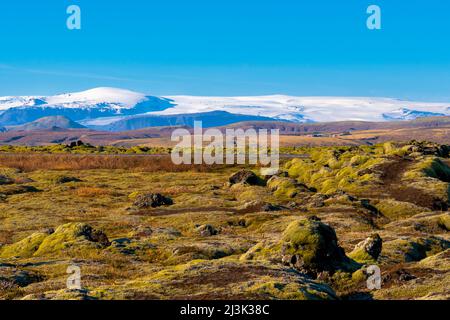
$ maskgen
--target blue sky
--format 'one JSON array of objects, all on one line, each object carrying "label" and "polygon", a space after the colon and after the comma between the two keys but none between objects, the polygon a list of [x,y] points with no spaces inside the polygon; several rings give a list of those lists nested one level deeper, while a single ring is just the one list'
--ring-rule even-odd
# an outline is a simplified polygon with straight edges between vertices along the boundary
[{"label": "blue sky", "polygon": [[[53,94],[102,86],[120,87],[157,95],[181,94],[202,95],[257,95],[266,94],[368,96],[384,96],[415,100],[450,101],[450,0],[348,0],[344,1],[328,0],[189,0],[111,0],[2,0],[0,4],[0,95],[22,95]],[[72,4],[80,5],[82,12],[82,30],[72,32],[66,28],[66,8]],[[366,9],[371,4],[378,4],[382,10],[382,30],[371,31],[366,28]]]}]

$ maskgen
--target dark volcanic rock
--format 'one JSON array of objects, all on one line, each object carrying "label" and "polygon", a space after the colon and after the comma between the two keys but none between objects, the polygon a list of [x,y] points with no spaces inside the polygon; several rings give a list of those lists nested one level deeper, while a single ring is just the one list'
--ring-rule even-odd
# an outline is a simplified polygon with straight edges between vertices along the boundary
[{"label": "dark volcanic rock", "polygon": [[78,178],[74,177],[66,176],[60,176],[56,178],[55,181],[56,184],[63,184],[73,182],[81,182],[82,180]]},{"label": "dark volcanic rock", "polygon": [[369,259],[377,260],[382,250],[382,239],[378,234],[374,234],[369,237],[363,241],[357,244],[354,249],[348,256],[353,257],[357,260],[363,260],[360,262],[364,262],[364,260],[371,260]]},{"label": "dark volcanic rock", "polygon": [[203,225],[201,225],[196,227],[196,231],[203,237],[206,237],[216,235],[219,233],[218,230],[211,225],[207,224]]},{"label": "dark volcanic rock", "polygon": [[252,185],[258,185],[260,184],[260,180],[257,175],[253,172],[249,170],[242,170],[235,173],[229,178],[229,182],[232,184],[242,183]]},{"label": "dark volcanic rock", "polygon": [[154,208],[166,205],[171,205],[173,204],[173,200],[160,194],[144,194],[142,195],[138,195],[135,200],[133,204],[136,207],[140,209],[153,208]]},{"label": "dark volcanic rock", "polygon": [[0,175],[0,185],[14,184],[14,180],[6,176],[2,175]]}]

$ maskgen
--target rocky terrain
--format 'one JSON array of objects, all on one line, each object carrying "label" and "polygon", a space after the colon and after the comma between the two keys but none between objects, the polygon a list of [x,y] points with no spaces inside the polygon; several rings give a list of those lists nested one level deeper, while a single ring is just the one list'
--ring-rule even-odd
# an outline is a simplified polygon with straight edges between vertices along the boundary
[{"label": "rocky terrain", "polygon": [[[261,176],[257,167],[237,166],[171,168],[166,165],[159,168],[140,166],[133,156],[126,157],[129,166],[113,165],[106,160],[89,167],[95,156],[74,162],[51,161],[51,157],[32,166],[27,165],[26,154],[18,161],[0,164],[0,299],[312,299],[450,299],[450,174],[449,145],[412,141],[407,143],[385,143],[371,146],[321,147],[302,148],[286,159],[277,175],[269,177]],[[67,289],[68,266],[79,266],[81,273],[81,289]],[[374,265],[381,270],[381,289],[368,288],[367,283]]]}]

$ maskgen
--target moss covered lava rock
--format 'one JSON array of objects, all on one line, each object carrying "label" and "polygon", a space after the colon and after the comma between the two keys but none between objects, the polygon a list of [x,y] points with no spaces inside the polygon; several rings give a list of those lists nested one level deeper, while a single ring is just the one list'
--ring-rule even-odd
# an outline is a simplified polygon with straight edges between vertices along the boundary
[{"label": "moss covered lava rock", "polygon": [[241,183],[251,185],[259,185],[261,184],[261,180],[253,171],[247,170],[242,170],[237,172],[230,176],[229,180],[230,184],[234,184]]},{"label": "moss covered lava rock", "polygon": [[156,194],[144,194],[136,196],[133,205],[139,209],[154,208],[166,205],[171,205],[173,204],[173,200],[158,193]]},{"label": "moss covered lava rock", "polygon": [[37,256],[59,254],[61,250],[73,249],[77,250],[88,249],[99,249],[104,248],[110,245],[108,238],[102,231],[93,229],[91,226],[83,223],[69,223],[59,227],[52,233],[35,233],[24,239],[13,244],[4,246],[0,251],[0,258],[8,258],[19,257],[24,258],[33,256]]},{"label": "moss covered lava rock", "polygon": [[349,252],[349,257],[360,263],[370,263],[375,262],[378,258],[382,250],[382,239],[378,234],[374,234],[369,237],[363,241],[357,244],[354,249],[350,254]]},{"label": "moss covered lava rock", "polygon": [[342,270],[349,271],[358,268],[356,264],[346,256],[344,251],[338,244],[338,240],[335,232],[333,228],[315,219],[305,219],[292,222],[283,233],[282,241],[284,242],[282,248],[283,262],[291,264],[297,269],[307,274],[316,275],[322,271],[333,272],[337,270]]}]

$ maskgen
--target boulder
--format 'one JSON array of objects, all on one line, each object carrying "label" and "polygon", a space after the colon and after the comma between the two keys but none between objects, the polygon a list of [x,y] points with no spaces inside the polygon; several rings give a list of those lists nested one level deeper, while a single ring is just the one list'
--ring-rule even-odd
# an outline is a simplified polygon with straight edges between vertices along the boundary
[{"label": "boulder", "polygon": [[86,146],[90,147],[92,145],[82,142],[84,141],[78,140],[76,141],[72,141],[70,144],[66,145],[68,148],[72,148]]},{"label": "boulder", "polygon": [[436,236],[429,236],[431,237],[407,238],[401,238],[386,242],[383,246],[383,258],[391,263],[399,263],[420,261],[429,256],[437,254],[446,250],[450,249],[450,241]]},{"label": "boulder", "polygon": [[39,192],[40,191],[36,188],[32,186],[22,185],[5,185],[0,188],[0,194],[2,194],[6,196],[29,193],[35,192]]},{"label": "boulder", "polygon": [[12,266],[10,267],[0,267],[0,289],[2,286],[6,287],[10,286],[25,287],[33,283],[41,281],[43,277],[35,272],[17,269],[17,268]]},{"label": "boulder", "polygon": [[151,235],[155,232],[154,231],[151,227],[147,226],[143,226],[141,225],[136,227],[135,227],[131,233],[131,237],[138,238],[143,238],[153,236]]},{"label": "boulder", "polygon": [[261,201],[255,200],[254,201],[250,201],[239,207],[238,210],[242,212],[265,212],[278,211],[284,209],[281,206]]},{"label": "boulder", "polygon": [[320,208],[325,206],[325,201],[329,198],[327,195],[319,193],[318,193],[316,194],[315,194],[308,199],[307,207],[312,208]]},{"label": "boulder", "polygon": [[368,263],[375,262],[378,258],[382,250],[382,239],[378,234],[374,234],[357,244],[354,249],[349,255],[349,257],[360,263]]},{"label": "boulder", "polygon": [[138,195],[135,199],[133,205],[139,209],[154,208],[166,205],[168,206],[173,204],[173,200],[158,193],[156,194],[146,194]]},{"label": "boulder", "polygon": [[14,184],[14,180],[4,175],[0,175],[0,185]]},{"label": "boulder", "polygon": [[66,176],[59,176],[55,178],[54,182],[57,184],[63,184],[73,182],[81,182],[82,180],[78,178],[74,177]]},{"label": "boulder", "polygon": [[240,170],[229,177],[229,181],[231,185],[240,183],[244,184],[253,185],[258,185],[260,184],[260,180],[258,176],[253,172],[249,170]]},{"label": "boulder", "polygon": [[219,233],[218,230],[211,225],[207,224],[203,224],[205,225],[197,225],[196,228],[196,232],[197,232],[203,237],[207,237],[211,236],[216,235]]},{"label": "boulder", "polygon": [[412,140],[408,145],[404,147],[406,149],[412,153],[419,153],[425,155],[433,155],[444,158],[448,158],[450,154],[450,146],[448,145],[441,145],[436,143],[423,141],[418,141]]},{"label": "boulder", "polygon": [[277,196],[284,196],[289,198],[293,198],[300,192],[311,192],[306,186],[298,182],[294,179],[286,177],[274,176],[267,181],[267,185],[270,191],[274,193]]},{"label": "boulder", "polygon": [[311,218],[312,219],[299,220],[292,222],[283,233],[282,242],[282,262],[291,265],[303,273],[316,277],[320,273],[324,271],[332,273],[338,270],[348,271],[356,269],[356,265],[346,256],[344,251],[338,244],[338,240],[335,232],[333,228],[321,222],[317,219]]},{"label": "boulder", "polygon": [[119,253],[125,255],[131,255],[144,254],[150,249],[156,249],[155,245],[146,241],[139,240],[127,238],[121,238],[117,239],[111,240],[111,244],[107,250],[115,253]]}]

